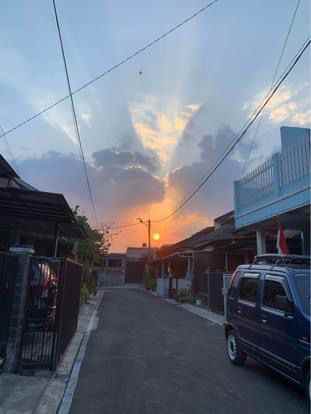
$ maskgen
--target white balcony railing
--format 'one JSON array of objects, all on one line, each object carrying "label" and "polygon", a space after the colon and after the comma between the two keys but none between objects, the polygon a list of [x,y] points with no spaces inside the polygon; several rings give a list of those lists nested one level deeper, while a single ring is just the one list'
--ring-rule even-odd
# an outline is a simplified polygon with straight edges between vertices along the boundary
[{"label": "white balcony railing", "polygon": [[235,210],[236,218],[284,197],[301,191],[305,191],[310,185],[310,141],[306,140],[298,144],[291,145],[284,149],[280,152],[275,154],[261,165],[240,180],[235,182]]}]

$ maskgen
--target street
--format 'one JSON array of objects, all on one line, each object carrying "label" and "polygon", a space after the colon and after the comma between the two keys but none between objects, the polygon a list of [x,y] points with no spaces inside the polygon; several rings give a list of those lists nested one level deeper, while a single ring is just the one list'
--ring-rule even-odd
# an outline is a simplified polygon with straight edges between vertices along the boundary
[{"label": "street", "polygon": [[71,408],[71,414],[99,413],[112,414],[158,414],[193,413],[198,414],[217,413],[307,413],[309,407],[303,393],[287,381],[249,359],[243,368],[232,366],[228,361],[225,352],[225,341],[222,327],[200,318],[175,305],[167,303],[162,299],[150,295],[140,290],[128,289],[107,289],[99,314],[100,318],[98,327],[91,335]]}]

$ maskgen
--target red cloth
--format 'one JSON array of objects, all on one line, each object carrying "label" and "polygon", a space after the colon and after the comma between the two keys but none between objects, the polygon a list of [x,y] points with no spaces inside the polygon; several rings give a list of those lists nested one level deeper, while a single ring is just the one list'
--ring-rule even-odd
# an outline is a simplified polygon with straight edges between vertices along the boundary
[{"label": "red cloth", "polygon": [[278,253],[282,255],[285,255],[289,253],[287,243],[285,234],[284,229],[282,225],[279,226],[279,227],[277,239],[277,243]]}]

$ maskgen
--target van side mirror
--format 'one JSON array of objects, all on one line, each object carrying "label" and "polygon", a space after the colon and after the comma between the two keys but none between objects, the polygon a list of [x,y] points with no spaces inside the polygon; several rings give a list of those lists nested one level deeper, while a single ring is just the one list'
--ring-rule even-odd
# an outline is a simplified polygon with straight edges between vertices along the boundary
[{"label": "van side mirror", "polygon": [[276,295],[275,298],[275,303],[277,308],[285,312],[285,314],[289,315],[293,314],[294,310],[294,307],[292,302],[288,300],[287,296],[280,295]]}]

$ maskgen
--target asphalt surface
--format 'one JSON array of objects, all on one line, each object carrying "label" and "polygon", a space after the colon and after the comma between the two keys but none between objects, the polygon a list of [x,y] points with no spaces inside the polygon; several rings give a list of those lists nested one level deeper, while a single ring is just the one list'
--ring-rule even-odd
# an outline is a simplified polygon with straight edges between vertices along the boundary
[{"label": "asphalt surface", "polygon": [[179,307],[165,302],[142,291],[125,289],[112,289],[106,291],[104,302],[101,308],[98,329],[92,333],[81,369],[78,383],[71,408],[71,414],[173,414],[264,413],[293,413],[297,414],[309,412],[307,400],[303,393],[296,387],[272,372],[249,359],[244,367],[232,367],[225,354],[225,342],[222,328],[196,316]]}]

